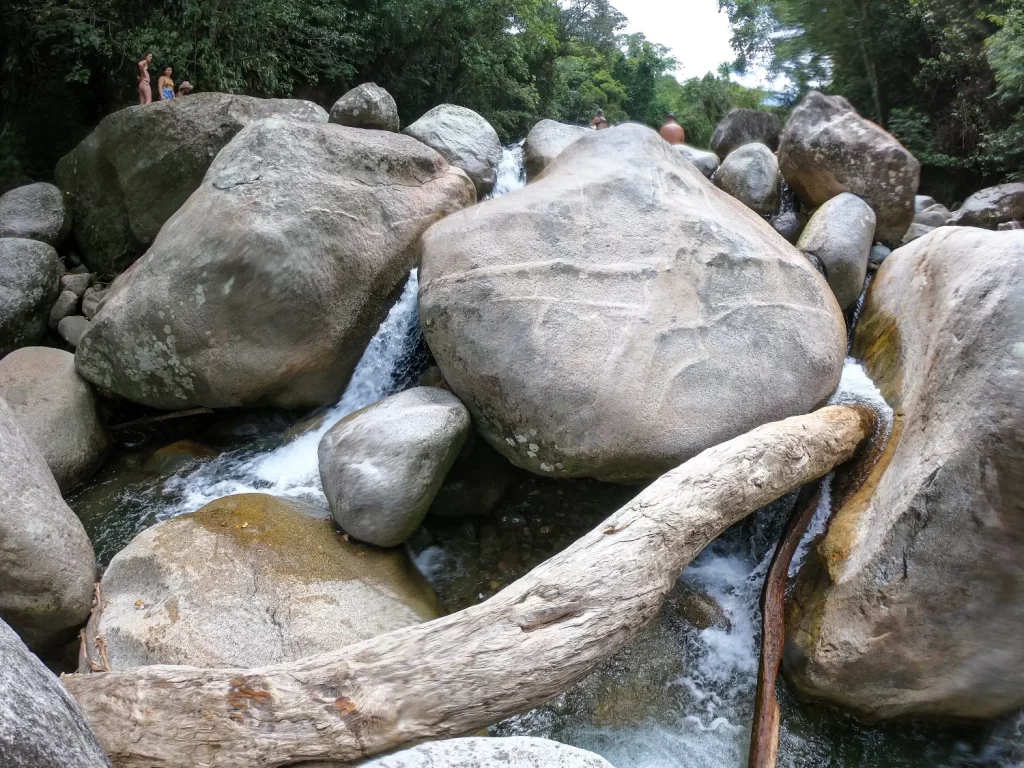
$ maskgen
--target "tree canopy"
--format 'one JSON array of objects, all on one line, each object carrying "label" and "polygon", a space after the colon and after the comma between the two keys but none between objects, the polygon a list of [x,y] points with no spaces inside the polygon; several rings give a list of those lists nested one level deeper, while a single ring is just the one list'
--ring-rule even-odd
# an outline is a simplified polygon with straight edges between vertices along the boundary
[{"label": "tree canopy", "polygon": [[328,108],[345,90],[361,82],[374,81],[393,93],[404,125],[439,103],[457,103],[483,113],[506,141],[521,137],[543,116],[585,124],[600,107],[613,122],[631,120],[658,125],[666,112],[674,111],[689,131],[691,143],[706,144],[716,123],[732,105],[759,105],[766,95],[732,84],[725,72],[679,83],[673,74],[676,64],[665,48],[638,34],[623,35],[626,19],[606,0],[157,0],[142,4],[121,0],[9,0],[0,7],[2,124],[0,128],[0,179],[48,178],[57,159],[72,148],[105,114],[136,102],[136,63],[148,52],[154,53],[153,72],[172,65],[177,82],[187,78],[200,90],[312,99]]},{"label": "tree canopy", "polygon": [[983,183],[991,183],[1024,175],[1024,9],[1019,0],[719,0],[730,16],[739,70],[758,65],[785,76],[790,84],[786,101],[791,104],[812,86],[846,96],[863,114],[890,130],[924,163],[925,183],[959,199]]}]

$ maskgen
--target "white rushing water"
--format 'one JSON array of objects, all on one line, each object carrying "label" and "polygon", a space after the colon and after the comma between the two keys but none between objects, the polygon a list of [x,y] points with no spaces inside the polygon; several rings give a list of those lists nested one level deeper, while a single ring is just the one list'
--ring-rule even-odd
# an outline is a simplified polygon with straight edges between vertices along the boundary
[{"label": "white rushing water", "polygon": [[[684,673],[669,684],[677,690],[678,711],[674,723],[648,723],[631,727],[598,727],[553,714],[551,710],[534,712],[510,722],[510,730],[537,735],[550,735],[604,755],[616,768],[698,768],[745,765],[757,678],[760,637],[760,593],[775,547],[763,544],[779,534],[780,516],[768,514],[741,530],[732,530],[705,549],[680,577],[685,587],[714,599],[728,617],[727,625],[697,630],[689,626],[683,630]],[[847,358],[839,387],[829,404],[866,404],[878,412],[883,431],[891,426],[892,412],[859,363]],[[823,532],[829,511],[830,475],[823,484],[823,492],[816,515],[794,558],[791,574],[795,573],[814,539]],[[813,755],[789,764],[802,767],[825,764]],[[829,749],[822,745],[808,745],[809,751]],[[775,526],[772,534],[758,528]]]},{"label": "white rushing water", "polygon": [[[319,473],[317,451],[320,440],[333,425],[352,412],[378,401],[410,384],[406,369],[422,341],[418,312],[418,273],[413,269],[402,293],[364,352],[343,395],[337,404],[324,414],[318,426],[273,449],[236,451],[225,454],[184,475],[170,478],[164,488],[166,495],[178,500],[161,511],[159,517],[164,518],[195,510],[212,501],[230,494],[260,492],[289,497],[305,497],[321,505],[325,504]],[[521,143],[504,149],[496,185],[491,197],[507,193],[526,185]]]}]

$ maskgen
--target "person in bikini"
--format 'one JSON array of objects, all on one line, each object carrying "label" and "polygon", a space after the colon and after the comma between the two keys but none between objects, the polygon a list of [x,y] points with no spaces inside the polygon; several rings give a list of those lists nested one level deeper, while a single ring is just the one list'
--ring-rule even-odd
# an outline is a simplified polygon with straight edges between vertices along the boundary
[{"label": "person in bikini", "polygon": [[171,67],[166,67],[158,81],[158,95],[161,100],[172,100],[175,96],[175,91],[174,82],[172,78],[173,71]]},{"label": "person in bikini", "polygon": [[602,109],[598,109],[595,116],[590,123],[590,127],[596,130],[600,130],[608,128],[609,124]]},{"label": "person in bikini", "polygon": [[138,73],[138,81],[139,103],[141,105],[151,104],[152,100],[152,92],[148,67],[153,58],[152,52],[146,54],[142,60],[137,63]]}]

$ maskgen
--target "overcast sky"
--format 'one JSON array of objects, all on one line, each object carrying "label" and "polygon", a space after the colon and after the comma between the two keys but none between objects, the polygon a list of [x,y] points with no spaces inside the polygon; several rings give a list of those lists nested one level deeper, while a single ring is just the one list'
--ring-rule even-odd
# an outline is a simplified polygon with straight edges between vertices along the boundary
[{"label": "overcast sky", "polygon": [[[716,72],[719,65],[726,62],[730,63],[736,58],[729,43],[731,34],[726,13],[718,11],[718,0],[612,0],[612,5],[629,18],[629,24],[625,31],[629,33],[642,32],[649,40],[669,47],[680,65],[675,75],[680,79],[702,76],[708,72]],[[767,82],[763,73],[752,74],[740,79],[747,86],[763,86]]]}]

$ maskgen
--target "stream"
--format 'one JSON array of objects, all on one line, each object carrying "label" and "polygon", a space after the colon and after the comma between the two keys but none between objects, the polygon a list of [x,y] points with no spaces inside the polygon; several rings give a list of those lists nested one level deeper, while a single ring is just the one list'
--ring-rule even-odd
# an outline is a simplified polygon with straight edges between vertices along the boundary
[{"label": "stream", "polygon": [[[618,768],[745,767],[756,682],[760,624],[758,598],[773,549],[795,500],[795,494],[765,507],[712,543],[684,572],[656,622],[580,683],[542,707],[491,727],[492,734],[545,736],[597,752]],[[338,404],[313,414],[251,411],[184,418],[157,428],[132,428],[115,433],[117,447],[104,469],[68,500],[93,538],[101,568],[139,532],[160,520],[193,510],[230,493],[264,492],[304,501],[317,513],[328,514],[317,467],[317,446],[325,431],[347,414],[417,383],[431,360],[419,327],[416,270],[370,344]],[[517,472],[498,510],[484,518],[429,518],[408,543],[409,551],[450,612],[484,600],[578,538],[634,495],[637,489],[584,480],[556,481]],[[911,724],[867,727],[829,708],[797,702],[783,683],[779,765],[794,768],[1008,768],[1024,767],[1024,713],[983,727]],[[858,362],[848,358],[834,402],[867,404],[877,411],[882,424],[891,424],[891,411]],[[525,185],[521,144],[505,149],[493,197]],[[793,573],[813,539],[824,530],[828,502],[827,479],[821,505],[793,563]]]}]

